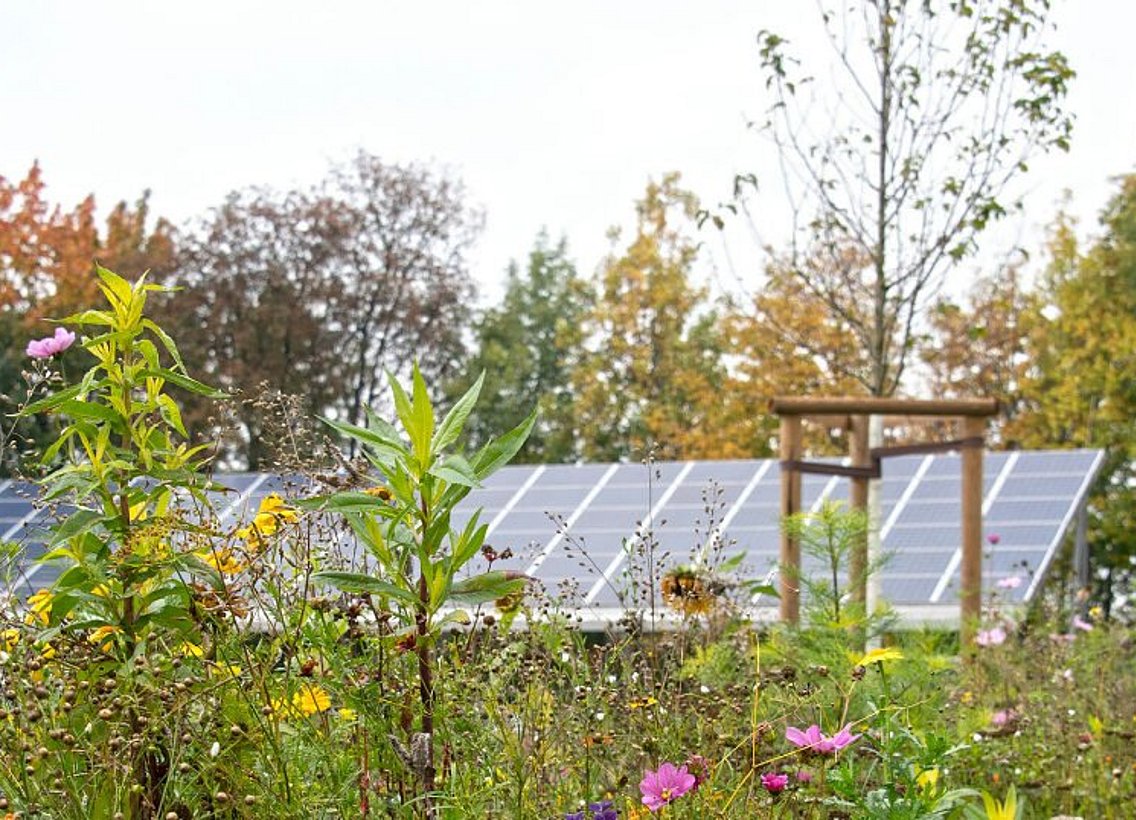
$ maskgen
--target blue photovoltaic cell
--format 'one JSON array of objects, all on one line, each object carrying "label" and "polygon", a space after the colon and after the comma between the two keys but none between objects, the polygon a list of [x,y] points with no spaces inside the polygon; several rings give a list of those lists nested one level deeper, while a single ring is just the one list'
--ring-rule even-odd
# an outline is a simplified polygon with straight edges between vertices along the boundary
[{"label": "blue photovoltaic cell", "polygon": [[[657,559],[669,554],[660,570],[693,560],[693,552],[707,543],[712,528],[727,546],[723,554],[746,552],[745,569],[761,579],[779,562],[781,490],[777,461],[737,461],[641,464],[525,465],[502,468],[471,494],[455,513],[453,525],[462,527],[477,507],[482,508],[481,523],[497,522],[487,540],[498,549],[511,548],[516,557],[494,566],[525,571],[534,559],[540,561],[536,574],[552,592],[562,580],[575,580],[581,598],[593,590],[602,572],[611,569],[610,583],[619,589],[630,584],[625,544],[634,545],[637,528],[657,507],[654,527]],[[991,452],[984,460],[985,532],[998,535],[997,542],[985,544],[984,583],[988,586],[1013,575],[1024,580],[1017,589],[999,590],[1005,601],[1021,601],[1034,575],[1045,570],[1092,478],[1099,451]],[[943,578],[959,550],[960,457],[956,454],[902,456],[885,460],[880,488],[884,521],[891,522],[882,546],[889,558],[880,576],[883,595],[894,604],[927,604],[938,585],[946,584],[939,603],[957,601],[958,574]],[[29,563],[41,552],[45,525],[33,503],[34,486],[17,482],[0,482],[0,531],[26,547],[22,575],[31,575],[27,587],[49,585],[59,570]],[[224,514],[224,527],[250,521],[262,499],[274,491],[288,498],[318,492],[302,477],[241,473],[214,477],[231,491],[217,494],[215,511]],[[846,500],[849,481],[808,473],[802,477],[802,507],[806,512],[824,500]],[[615,606],[619,596],[603,583],[595,591],[592,606]],[[827,573],[823,563],[807,557],[803,562],[805,572]],[[552,517],[565,522],[575,516],[565,538]]]}]

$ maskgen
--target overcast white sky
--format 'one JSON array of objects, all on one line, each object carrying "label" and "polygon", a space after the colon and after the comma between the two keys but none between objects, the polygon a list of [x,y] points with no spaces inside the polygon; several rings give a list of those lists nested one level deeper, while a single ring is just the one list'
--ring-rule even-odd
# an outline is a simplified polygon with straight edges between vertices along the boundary
[{"label": "overcast white sky", "polygon": [[[764,106],[754,37],[767,27],[806,43],[817,34],[814,4],[805,0],[630,0],[403,2],[88,2],[0,0],[0,176],[21,177],[35,158],[43,165],[51,199],[70,205],[93,191],[104,214],[113,202],[152,188],[154,210],[180,223],[219,203],[228,191],[254,184],[301,185],[320,180],[330,162],[348,158],[359,146],[390,161],[426,161],[464,178],[471,202],[485,208],[488,226],[471,262],[486,298],[494,297],[508,259],[524,257],[541,225],[567,236],[581,271],[591,272],[606,250],[606,227],[627,222],[648,178],[675,169],[708,204],[727,196],[735,172],[757,169],[767,190],[775,189],[768,145],[744,127]],[[1069,187],[1088,228],[1112,190],[1109,177],[1136,170],[1136,50],[1132,46],[1136,9],[1130,0],[1057,0],[1059,25],[1055,40],[1079,74],[1068,105],[1078,117],[1072,153],[1034,166],[1025,220],[1009,230],[1029,237],[1052,218],[1061,189]],[[708,262],[725,275],[756,276],[761,262],[750,242],[732,239],[728,258],[718,237],[710,237]],[[776,223],[772,202],[765,217]]]}]

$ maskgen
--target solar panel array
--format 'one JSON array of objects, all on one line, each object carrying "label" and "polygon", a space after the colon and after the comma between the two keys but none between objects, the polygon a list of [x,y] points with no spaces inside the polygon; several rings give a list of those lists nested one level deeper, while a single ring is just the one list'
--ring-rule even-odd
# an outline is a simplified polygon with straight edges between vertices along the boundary
[{"label": "solar panel array", "polygon": [[[478,507],[490,531],[487,539],[497,550],[512,549],[513,557],[494,567],[519,570],[538,578],[550,592],[572,586],[578,607],[597,613],[618,611],[621,591],[628,589],[630,563],[639,564],[636,547],[650,542],[660,570],[696,560],[701,547],[718,539],[726,556],[745,552],[744,575],[772,579],[777,571],[780,527],[780,466],[775,460],[685,462],[509,466],[497,472],[463,502],[452,524],[460,528]],[[1008,602],[1025,602],[1034,596],[1090,486],[1104,455],[1095,450],[987,452],[984,464],[984,524],[988,539],[984,564],[984,588],[1015,575],[1024,583],[1001,593]],[[883,462],[881,535],[886,562],[880,574],[881,597],[900,608],[956,606],[958,601],[960,550],[960,458],[956,453],[896,457]],[[41,553],[47,514],[35,507],[32,487],[8,481],[0,486],[0,519],[5,541],[21,541],[26,548],[14,582],[19,593],[50,585],[59,569],[33,563]],[[216,480],[232,489],[219,505],[222,523],[246,522],[269,492],[306,493],[303,483],[273,474],[218,475]],[[816,511],[825,500],[845,501],[848,494],[848,479],[807,474],[802,477],[802,509]],[[823,570],[815,560],[804,559],[805,574]]]}]

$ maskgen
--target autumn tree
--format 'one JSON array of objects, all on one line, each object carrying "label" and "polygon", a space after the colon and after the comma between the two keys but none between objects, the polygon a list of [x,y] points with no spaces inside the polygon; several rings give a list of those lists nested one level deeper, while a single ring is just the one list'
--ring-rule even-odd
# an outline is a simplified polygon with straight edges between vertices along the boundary
[{"label": "autumn tree", "polygon": [[999,416],[993,421],[992,441],[1007,446],[1015,445],[1013,424],[1027,409],[1023,392],[1033,366],[1032,343],[1041,321],[1042,298],[1037,288],[1029,284],[1020,261],[997,268],[993,275],[977,278],[963,300],[940,298],[928,313],[926,334],[919,340],[919,358],[925,366],[927,389],[932,397],[943,398],[991,397],[999,400]]},{"label": "autumn tree", "polygon": [[918,333],[920,313],[934,297],[947,270],[976,250],[981,232],[1011,209],[1012,182],[1027,170],[1032,154],[1068,147],[1072,117],[1061,108],[1072,73],[1063,54],[1047,48],[1048,0],[964,0],[960,1],[868,0],[820,10],[832,51],[832,80],[813,82],[790,52],[788,41],[769,31],[759,35],[761,59],[773,101],[765,124],[787,168],[786,179],[797,215],[792,270],[802,283],[853,335],[866,354],[855,376],[871,395],[891,395],[900,386]]},{"label": "autumn tree", "polygon": [[[428,378],[439,381],[460,359],[473,290],[464,255],[481,222],[463,203],[461,184],[418,166],[387,165],[363,152],[350,162],[333,167],[327,179],[310,188],[281,193],[258,188],[235,193],[183,237],[176,273],[168,280],[185,288],[170,301],[164,320],[179,329],[186,361],[200,362],[211,382],[240,392],[237,433],[228,438],[230,462],[254,469],[267,467],[274,454],[267,396],[297,396],[303,413],[365,423],[365,407],[380,408],[384,372],[405,373],[416,359]],[[189,413],[198,426],[210,423],[203,411]]]},{"label": "autumn tree", "polygon": [[[66,316],[93,304],[100,298],[94,273],[95,261],[132,274],[169,268],[173,254],[173,229],[169,222],[159,218],[151,221],[147,191],[131,206],[124,202],[115,205],[100,228],[93,194],[71,208],[50,201],[40,165],[34,163],[22,180],[12,181],[0,175],[0,338],[0,412],[10,418],[26,391],[22,374],[26,364],[24,350],[29,339],[51,333],[51,327],[44,320]],[[11,449],[4,455],[3,470],[12,471],[20,461],[18,453],[55,435],[52,419],[12,421]]]},{"label": "autumn tree", "polygon": [[474,323],[472,353],[449,384],[450,400],[458,399],[480,373],[486,374],[479,403],[465,425],[472,447],[485,442],[501,429],[510,429],[523,421],[535,405],[540,409],[538,420],[515,462],[550,463],[561,462],[575,458],[573,399],[569,384],[570,370],[583,342],[582,321],[589,307],[590,294],[569,256],[565,238],[552,245],[546,232],[539,233],[524,269],[514,260],[508,268],[504,295],[500,304],[485,311]]},{"label": "autumn tree", "polygon": [[1105,570],[1099,593],[1109,603],[1118,582],[1132,580],[1136,541],[1136,374],[1136,174],[1121,180],[1120,189],[1102,215],[1103,235],[1081,252],[1068,219],[1059,219],[1050,241],[1052,260],[1042,287],[1043,306],[1029,340],[1027,356],[1030,366],[1022,381],[1023,411],[1008,432],[1027,447],[1104,447],[1107,456],[1090,506],[1089,539],[1091,554],[1099,567]]},{"label": "autumn tree", "polygon": [[[765,282],[747,303],[733,304],[723,317],[722,326],[727,341],[726,350],[732,363],[730,388],[721,398],[730,408],[737,439],[746,442],[747,455],[768,457],[775,454],[771,446],[778,432],[778,418],[762,411],[775,395],[850,395],[865,391],[854,375],[862,365],[863,353],[849,327],[827,309],[824,303],[784,264],[775,262],[767,269]],[[848,444],[833,438],[830,431],[812,423],[803,428],[806,446],[811,453],[843,453]]]},{"label": "autumn tree", "polygon": [[652,445],[661,457],[733,457],[742,451],[742,443],[730,439],[729,431],[717,423],[723,389],[728,377],[721,360],[722,344],[703,289],[690,282],[698,248],[689,235],[698,206],[694,196],[680,188],[677,173],[649,184],[644,197],[638,204],[635,236],[622,252],[608,258],[598,276],[594,306],[585,322],[586,348],[572,374],[577,432],[583,457],[597,461],[642,455]]}]

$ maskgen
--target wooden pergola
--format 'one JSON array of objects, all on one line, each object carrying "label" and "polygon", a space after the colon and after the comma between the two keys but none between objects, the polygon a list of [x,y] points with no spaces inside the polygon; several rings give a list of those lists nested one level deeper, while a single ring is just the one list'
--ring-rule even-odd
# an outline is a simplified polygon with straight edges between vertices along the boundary
[{"label": "wooden pergola", "polygon": [[[971,645],[981,610],[982,550],[983,452],[987,419],[998,412],[998,403],[995,399],[930,400],[854,397],[776,397],[770,401],[770,410],[780,418],[781,510],[783,518],[801,510],[801,475],[806,472],[850,477],[851,483],[849,496],[851,508],[867,511],[869,480],[882,476],[881,459],[891,456],[961,450],[961,546],[960,633],[963,646]],[[869,420],[871,416],[928,417],[961,420],[961,437],[949,441],[893,447],[869,447]],[[802,461],[802,421],[808,419],[850,431],[850,466]],[[796,579],[800,566],[800,545],[783,529],[780,547],[780,619],[794,624],[799,622],[799,590]],[[850,587],[854,599],[863,605],[867,599],[868,552],[866,539],[851,550]]]}]

